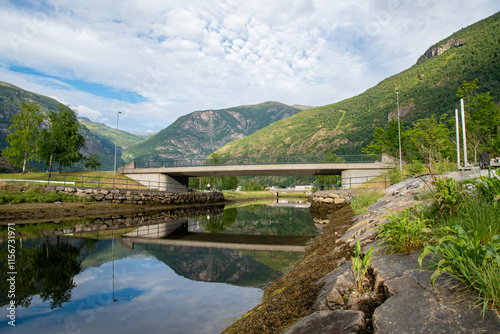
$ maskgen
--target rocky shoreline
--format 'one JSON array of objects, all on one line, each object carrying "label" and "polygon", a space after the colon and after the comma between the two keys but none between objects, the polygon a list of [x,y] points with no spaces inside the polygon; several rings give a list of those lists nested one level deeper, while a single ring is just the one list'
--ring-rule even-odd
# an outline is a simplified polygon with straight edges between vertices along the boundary
[{"label": "rocky shoreline", "polygon": [[[353,217],[351,226],[343,235],[335,241],[336,247],[333,252],[352,248],[359,239],[364,253],[373,245],[374,249],[372,264],[368,274],[370,278],[366,284],[371,287],[361,295],[356,292],[354,276],[351,267],[351,261],[348,261],[319,280],[317,284],[323,286],[313,307],[314,312],[296,322],[282,333],[288,334],[309,333],[500,333],[500,318],[498,312],[492,309],[487,310],[483,318],[480,308],[474,307],[474,297],[464,293],[464,287],[444,274],[436,280],[434,288],[430,283],[431,271],[421,269],[417,261],[420,251],[409,254],[386,254],[385,245],[379,245],[376,228],[385,222],[389,213],[388,209],[395,213],[413,206],[417,203],[416,197],[430,180],[429,176],[406,180],[385,190],[387,194],[370,207],[366,214]],[[330,197],[323,193],[317,193],[317,202]],[[463,174],[450,175],[458,179],[464,178]]]},{"label": "rocky shoreline", "polygon": [[[487,310],[483,318],[480,308],[474,307],[474,296],[464,293],[463,285],[444,274],[437,279],[434,287],[430,284],[431,271],[421,269],[417,261],[420,251],[409,254],[386,254],[386,248],[377,238],[377,227],[385,223],[390,210],[395,214],[418,203],[416,198],[429,183],[430,177],[424,176],[407,180],[385,189],[386,194],[370,207],[366,214],[354,216],[348,204],[354,195],[353,191],[327,192],[315,192],[311,208],[315,222],[322,232],[311,243],[304,256],[287,275],[279,279],[265,291],[262,302],[223,332],[226,333],[282,333],[286,334],[349,333],[500,333],[500,317],[497,311],[492,309]],[[361,242],[363,254],[373,245],[373,258],[365,283],[365,293],[357,294],[350,260],[357,240]],[[457,173],[449,176],[459,179],[480,176]],[[342,204],[338,199],[344,199]]]}]

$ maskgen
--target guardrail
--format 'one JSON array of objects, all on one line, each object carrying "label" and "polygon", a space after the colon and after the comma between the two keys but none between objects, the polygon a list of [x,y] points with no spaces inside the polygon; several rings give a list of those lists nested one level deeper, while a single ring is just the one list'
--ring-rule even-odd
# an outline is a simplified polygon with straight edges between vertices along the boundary
[{"label": "guardrail", "polygon": [[212,166],[235,165],[258,165],[281,164],[315,164],[338,163],[371,163],[379,161],[382,161],[381,155],[342,155],[338,156],[330,155],[323,155],[321,156],[289,156],[267,157],[238,157],[228,158],[206,159],[168,159],[148,161],[135,161],[136,168],[153,168],[176,167]]},{"label": "guardrail", "polygon": [[321,180],[316,180],[314,184],[317,190],[336,190],[343,189],[343,185],[344,187],[352,189],[352,188],[375,189],[386,188],[391,185],[390,180],[388,176],[383,175],[375,178],[367,176],[346,178],[342,180],[341,176],[333,178]]}]

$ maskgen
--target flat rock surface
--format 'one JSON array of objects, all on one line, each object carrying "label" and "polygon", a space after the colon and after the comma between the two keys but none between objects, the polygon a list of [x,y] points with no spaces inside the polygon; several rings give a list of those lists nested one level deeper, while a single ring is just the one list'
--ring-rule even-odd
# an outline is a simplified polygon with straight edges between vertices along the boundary
[{"label": "flat rock surface", "polygon": [[364,324],[365,320],[363,312],[346,310],[339,310],[335,311],[319,311],[301,319],[282,333],[285,334],[324,334],[328,333],[343,334],[357,333],[357,332]]},{"label": "flat rock surface", "polygon": [[373,317],[374,333],[422,334],[435,333],[500,333],[500,319],[497,312],[491,309],[487,311],[483,319],[480,308],[473,308],[473,299],[469,296],[463,295],[456,286],[459,281],[451,280],[447,275],[441,275],[435,282],[435,289],[430,283],[431,271],[417,270],[408,270],[402,277],[388,280],[384,283],[387,291],[391,296],[380,306],[375,311]]}]

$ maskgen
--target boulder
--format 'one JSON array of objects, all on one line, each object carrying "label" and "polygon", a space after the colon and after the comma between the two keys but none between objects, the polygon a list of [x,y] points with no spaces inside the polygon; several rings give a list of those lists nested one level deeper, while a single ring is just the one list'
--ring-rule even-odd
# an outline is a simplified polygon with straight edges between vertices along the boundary
[{"label": "boulder", "polygon": [[430,283],[430,278],[433,272],[420,270],[409,270],[401,277],[384,282],[387,293],[391,296],[382,305],[375,310],[373,317],[374,333],[413,333],[417,334],[438,333],[500,333],[500,319],[498,313],[491,309],[487,310],[483,319],[480,308],[474,308],[474,297],[461,292],[457,281],[444,274],[438,277],[435,283],[435,289]]},{"label": "boulder", "polygon": [[319,311],[312,314],[301,319],[283,332],[283,334],[319,334],[332,333],[341,334],[356,333],[364,327],[365,321],[363,312],[346,310],[338,310],[334,311]]}]

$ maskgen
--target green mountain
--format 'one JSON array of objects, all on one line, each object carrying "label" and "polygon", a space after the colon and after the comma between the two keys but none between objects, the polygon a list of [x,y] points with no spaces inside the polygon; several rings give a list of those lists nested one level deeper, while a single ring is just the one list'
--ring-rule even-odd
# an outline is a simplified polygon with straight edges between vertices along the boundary
[{"label": "green mountain", "polygon": [[272,123],[300,112],[300,109],[276,102],[266,102],[262,104],[242,106],[218,110],[196,111],[177,119],[173,124],[142,142],[124,150],[122,158],[127,161],[133,160],[138,161],[170,159],[203,159],[215,150],[230,142],[247,136]]},{"label": "green mountain", "polygon": [[133,145],[143,141],[150,135],[146,134],[134,134],[129,132],[118,130],[103,124],[99,123],[93,122],[87,118],[79,117],[78,119],[80,123],[86,127],[91,133],[100,138],[106,139],[116,144],[123,149],[125,149]]},{"label": "green mountain", "polygon": [[[11,84],[0,81],[0,152],[8,145],[6,138],[9,132],[10,118],[21,110],[21,103],[37,103],[41,112],[45,114],[49,112],[58,110],[58,101],[48,97],[24,90]],[[112,170],[114,165],[114,136],[116,139],[117,131],[103,125],[98,125],[82,118],[80,121],[82,125],[81,130],[81,134],[85,137],[86,144],[81,152],[86,156],[97,154],[102,165],[101,170]],[[118,142],[129,145],[144,140],[138,136],[119,131]],[[13,171],[6,164],[6,160],[0,156],[0,170],[4,171]],[[65,170],[84,170],[84,163],[78,163],[72,168],[66,168]],[[45,168],[42,163],[30,162],[29,165],[39,168],[43,170]],[[121,147],[118,147],[117,162],[118,166],[124,164],[120,157]],[[49,125],[46,122],[44,126]]]},{"label": "green mountain", "polygon": [[304,111],[262,129],[245,138],[229,143],[217,151],[220,157],[254,156],[307,155],[338,154],[360,154],[362,148],[369,144],[376,127],[385,127],[388,121],[397,117],[396,91],[399,93],[401,119],[404,125],[410,125],[420,118],[445,115],[451,116],[460,105],[456,94],[463,81],[472,82],[475,78],[479,79],[480,92],[489,91],[497,103],[500,99],[500,12],[459,31],[430,47],[411,68],[384,80],[374,87],[357,96],[332,104]]}]

